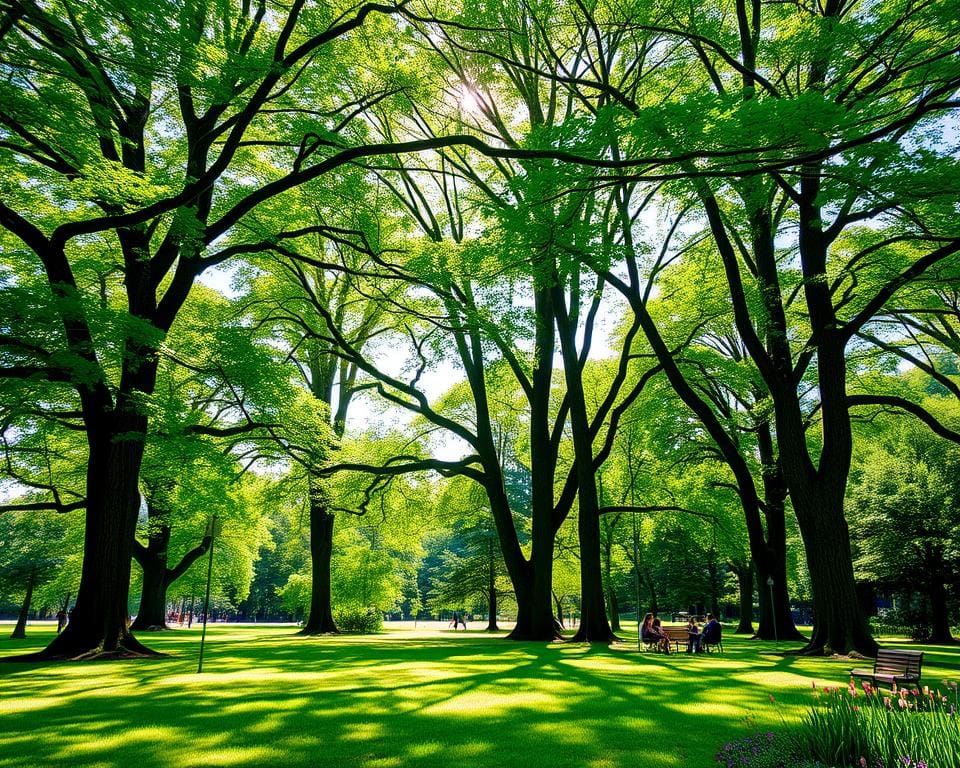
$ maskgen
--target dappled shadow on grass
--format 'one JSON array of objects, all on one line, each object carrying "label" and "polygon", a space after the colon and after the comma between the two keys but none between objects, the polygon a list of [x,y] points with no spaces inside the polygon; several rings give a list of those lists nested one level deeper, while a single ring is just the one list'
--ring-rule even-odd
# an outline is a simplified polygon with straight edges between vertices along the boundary
[{"label": "dappled shadow on grass", "polygon": [[423,634],[414,638],[397,631],[369,637],[336,636],[300,637],[293,630],[215,626],[209,629],[203,675],[196,675],[199,632],[178,631],[150,637],[151,645],[173,656],[159,661],[98,664],[2,665],[0,684],[0,767],[133,765],[137,768],[222,765],[241,766],[434,766],[447,759],[477,767],[518,763],[524,768],[572,766],[619,766],[657,763],[662,766],[710,766],[715,749],[754,716],[758,727],[776,726],[780,717],[767,697],[774,692],[786,716],[796,716],[808,701],[809,680],[843,682],[849,665],[826,660],[761,654],[759,643],[724,641],[728,653],[692,656],[639,653],[626,642],[610,648],[569,643],[516,643],[483,632]]}]

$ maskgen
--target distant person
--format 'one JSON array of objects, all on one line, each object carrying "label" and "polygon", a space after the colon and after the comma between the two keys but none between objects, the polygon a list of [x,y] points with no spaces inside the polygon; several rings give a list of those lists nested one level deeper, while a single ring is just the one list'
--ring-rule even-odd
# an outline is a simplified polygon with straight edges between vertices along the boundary
[{"label": "distant person", "polygon": [[694,616],[689,616],[686,628],[688,636],[687,653],[694,653],[698,647],[701,634],[695,618]]},{"label": "distant person", "polygon": [[720,624],[712,613],[707,613],[707,621],[701,632],[698,650],[705,651],[708,644],[716,644],[721,640],[722,628]]},{"label": "distant person", "polygon": [[646,641],[650,631],[654,617],[652,613],[647,613],[642,622],[640,629],[640,636],[642,640]]},{"label": "distant person", "polygon": [[467,617],[466,613],[462,613],[460,618],[460,622],[465,632],[467,630],[467,626],[466,621]]},{"label": "distant person", "polygon": [[67,623],[67,614],[66,609],[62,608],[57,612],[57,633],[59,634],[63,630]]},{"label": "distant person", "polygon": [[454,612],[450,623],[447,627],[452,626],[455,631],[458,627],[460,619],[458,612]]}]

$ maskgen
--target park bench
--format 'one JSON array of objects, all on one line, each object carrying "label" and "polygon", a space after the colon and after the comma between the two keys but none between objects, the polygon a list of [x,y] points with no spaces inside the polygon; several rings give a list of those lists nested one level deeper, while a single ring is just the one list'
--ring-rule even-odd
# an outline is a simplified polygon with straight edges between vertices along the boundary
[{"label": "park bench", "polygon": [[[661,631],[675,647],[678,652],[682,644],[685,647],[688,641],[688,634],[685,626],[661,626]],[[654,651],[659,650],[659,644],[657,640],[653,639],[644,638],[644,644],[646,650]]]},{"label": "park bench", "polygon": [[686,648],[689,639],[689,636],[685,626],[664,626],[662,628],[664,633],[672,644],[673,644],[678,652],[682,644]]},{"label": "park bench", "polygon": [[852,669],[850,673],[852,677],[857,677],[871,680],[874,685],[886,684],[891,686],[895,683],[918,683],[920,679],[923,656],[923,652],[919,651],[894,649],[879,649],[872,670],[862,669]]}]

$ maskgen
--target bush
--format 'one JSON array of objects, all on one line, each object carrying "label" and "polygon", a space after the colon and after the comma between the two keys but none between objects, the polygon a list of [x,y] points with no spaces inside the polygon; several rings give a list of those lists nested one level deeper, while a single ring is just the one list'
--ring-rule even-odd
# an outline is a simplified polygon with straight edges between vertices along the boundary
[{"label": "bush", "polygon": [[339,630],[346,633],[357,634],[373,634],[381,631],[383,627],[382,613],[373,607],[350,607],[333,610],[334,620]]}]

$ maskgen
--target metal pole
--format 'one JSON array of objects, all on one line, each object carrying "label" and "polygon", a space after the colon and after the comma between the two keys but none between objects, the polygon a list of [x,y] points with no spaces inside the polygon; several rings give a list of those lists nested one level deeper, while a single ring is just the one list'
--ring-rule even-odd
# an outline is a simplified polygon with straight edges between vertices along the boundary
[{"label": "metal pole", "polygon": [[209,602],[211,586],[212,568],[214,549],[214,542],[216,531],[217,516],[215,514],[210,520],[208,527],[208,534],[210,538],[207,576],[203,618],[203,623],[197,673],[202,673],[204,649],[209,609]]},{"label": "metal pole", "polygon": [[631,515],[633,527],[634,568],[635,572],[636,598],[637,641],[637,647],[639,652],[641,649],[641,622],[639,614],[640,612],[640,582],[639,571],[638,548],[638,535],[636,519],[636,511]]},{"label": "metal pole", "polygon": [[774,600],[774,594],[773,587],[775,582],[771,575],[768,578],[766,582],[769,588],[770,594],[770,610],[775,640],[775,642],[778,646],[778,636],[776,620],[776,614]]}]

